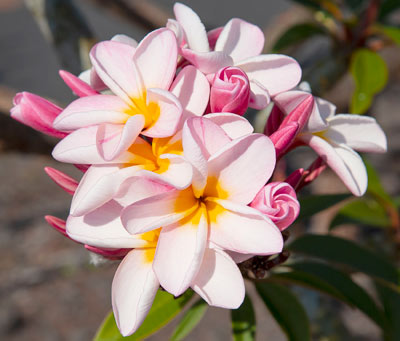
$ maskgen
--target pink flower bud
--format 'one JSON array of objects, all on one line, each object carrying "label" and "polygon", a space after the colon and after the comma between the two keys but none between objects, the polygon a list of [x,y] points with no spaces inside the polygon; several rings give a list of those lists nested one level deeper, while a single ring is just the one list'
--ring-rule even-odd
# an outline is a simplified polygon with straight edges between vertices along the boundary
[{"label": "pink flower bud", "polygon": [[215,75],[211,85],[210,100],[210,106],[211,112],[226,112],[235,113],[242,116],[248,108],[250,93],[250,89],[249,80],[245,72],[236,67],[227,67],[219,70]]},{"label": "pink flower bud", "polygon": [[292,172],[285,180],[285,182],[292,186],[296,191],[298,186],[301,182],[303,178],[306,171],[302,168],[301,168]]},{"label": "pink flower bud", "polygon": [[68,86],[77,96],[82,97],[94,95],[100,94],[98,92],[93,89],[90,85],[86,83],[82,80],[74,75],[66,71],[60,69],[59,74],[60,76]]},{"label": "pink flower bud", "polygon": [[293,223],[300,211],[300,205],[297,199],[295,190],[288,184],[284,182],[273,182],[266,185],[256,196],[250,205],[252,207],[258,210],[272,220],[280,230],[283,230]]},{"label": "pink flower bud", "polygon": [[107,259],[112,260],[120,260],[124,258],[131,249],[111,249],[94,247],[86,244],[83,246],[89,251],[97,254]]},{"label": "pink flower bud", "polygon": [[54,216],[48,215],[47,216],[46,214],[45,219],[49,225],[59,232],[63,235],[69,238],[66,232],[66,224],[65,220],[59,218]]},{"label": "pink flower bud", "polygon": [[284,152],[288,149],[293,142],[297,135],[299,128],[299,124],[295,123],[296,122],[292,122],[281,128],[273,133],[270,137],[271,140],[274,144],[276,151],[276,158],[278,159],[283,156]]},{"label": "pink flower bud", "polygon": [[73,195],[75,192],[78,186],[78,182],[77,181],[66,174],[58,170],[51,167],[45,167],[44,169],[45,171],[52,180],[65,191],[70,194]]},{"label": "pink flower bud", "polygon": [[279,128],[281,124],[284,119],[284,114],[276,104],[275,104],[272,109],[265,126],[264,131],[265,136],[269,136],[279,129]]},{"label": "pink flower bud", "polygon": [[34,129],[49,135],[61,138],[65,137],[68,134],[60,131],[53,128],[53,120],[61,113],[62,109],[49,101],[41,97],[28,92],[23,92],[21,93],[17,93],[14,99],[14,106],[11,110],[11,117],[16,120]]},{"label": "pink flower bud", "polygon": [[281,125],[281,127],[285,126],[291,122],[295,122],[299,124],[299,130],[302,130],[304,126],[305,126],[309,119],[314,107],[314,99],[312,95],[308,95],[305,99],[290,112],[283,121]]}]

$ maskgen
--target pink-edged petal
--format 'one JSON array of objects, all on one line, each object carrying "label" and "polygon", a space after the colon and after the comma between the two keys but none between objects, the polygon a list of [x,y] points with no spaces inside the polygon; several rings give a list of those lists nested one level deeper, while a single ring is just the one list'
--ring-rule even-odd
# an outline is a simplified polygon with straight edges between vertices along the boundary
[{"label": "pink-edged petal", "polygon": [[51,167],[45,167],[44,169],[48,176],[59,186],[65,191],[70,194],[74,194],[78,186],[78,182],[77,181],[66,174],[58,170]]},{"label": "pink-edged petal", "polygon": [[52,155],[55,159],[61,162],[80,164],[87,164],[104,163],[104,160],[98,152],[96,142],[96,138],[98,126],[90,126],[90,127],[78,129],[67,136],[58,143],[53,150]]},{"label": "pink-edged petal", "polygon": [[210,86],[206,77],[193,66],[189,65],[182,69],[177,76],[172,85],[170,90],[179,100],[182,106],[183,112],[181,122],[182,126],[185,120],[192,116],[201,116],[204,112],[208,103],[210,92]]},{"label": "pink-edged petal", "polygon": [[201,141],[197,135],[192,133],[193,128],[188,126],[187,120],[182,131],[182,141],[183,149],[186,155],[186,159],[192,164],[193,168],[192,182],[192,186],[196,195],[200,196],[206,184],[207,178],[207,161],[204,149],[201,144]]},{"label": "pink-edged petal", "polygon": [[220,250],[212,249],[206,249],[203,258],[202,264],[198,273],[194,279],[191,286],[195,292],[199,294],[209,305],[229,309],[236,309],[241,305],[244,299],[245,291],[244,281],[239,269],[236,265],[234,261],[230,258],[228,254]]},{"label": "pink-edged petal", "polygon": [[173,190],[174,188],[170,186],[153,180],[148,177],[139,170],[136,177],[136,175],[125,180],[119,188],[118,193],[114,196],[114,200],[124,207],[128,206],[138,201],[166,192]]},{"label": "pink-edged petal", "polygon": [[189,189],[183,191],[173,190],[145,199],[138,201],[124,209],[121,216],[121,219],[124,226],[130,233],[135,234],[142,233],[174,223],[183,218],[198,208],[198,202],[194,198],[192,191]]},{"label": "pink-edged petal", "polygon": [[[225,131],[216,123],[212,119],[208,119],[209,115],[202,117],[196,117],[192,118],[187,121],[187,126],[191,133],[194,138],[198,141],[202,149],[204,155],[206,159],[217,152],[232,140]],[[185,156],[191,152],[185,150]],[[230,119],[228,117],[227,121]],[[188,155],[189,159],[191,157]]]},{"label": "pink-edged petal", "polygon": [[124,228],[121,222],[120,218],[122,207],[114,201],[109,201],[109,202],[86,215],[79,217],[69,216],[67,220],[66,227],[67,233],[70,238],[81,243],[97,247],[114,248],[133,248],[146,246],[149,242],[128,233]]},{"label": "pink-edged petal", "polygon": [[184,31],[185,35],[185,39],[189,47],[194,50],[200,52],[209,52],[209,47],[208,40],[205,28],[199,17],[192,9],[185,5],[177,2],[174,6],[174,13],[177,20],[182,27]]},{"label": "pink-edged petal", "polygon": [[121,99],[116,96],[108,95],[94,95],[92,96],[83,97],[74,101],[62,111],[60,115],[54,121],[53,125],[56,129],[69,131],[101,123],[110,123],[121,124],[126,122],[130,116],[124,112],[130,108]]},{"label": "pink-edged petal", "polygon": [[193,165],[193,175],[192,186],[194,191],[197,196],[200,196],[206,184],[207,178],[207,159],[224,146],[231,140],[225,132],[216,124],[206,118],[198,117],[191,118],[186,121],[182,132],[182,142],[185,158]]},{"label": "pink-edged petal", "polygon": [[387,151],[387,140],[384,132],[380,126],[379,126],[374,118],[370,117],[351,114],[339,114],[328,119],[329,125],[329,129],[323,134],[329,139],[338,144],[344,144],[358,151],[365,152],[369,152],[382,153]]},{"label": "pink-edged petal", "polygon": [[208,162],[208,177],[213,180],[205,187],[205,196],[219,197],[246,205],[252,201],[259,190],[263,187],[270,177],[275,167],[276,158],[274,145],[269,138],[264,135],[258,134],[252,134],[234,140],[228,144],[217,153],[211,156]]},{"label": "pink-edged petal", "polygon": [[279,93],[294,88],[299,82],[301,78],[301,69],[298,63],[292,58],[284,55],[274,54],[267,55],[261,55],[252,57],[235,64],[235,66],[242,68],[247,74],[250,81],[255,80],[258,82],[269,92],[270,96],[274,96]]},{"label": "pink-edged petal", "polygon": [[167,185],[171,186],[178,189],[184,189],[188,187],[192,182],[193,172],[192,165],[183,157],[178,155],[172,154],[164,154],[160,156],[160,160],[167,160],[168,165],[166,169],[160,170],[153,172],[145,170],[139,172],[140,176],[144,177],[151,180]]},{"label": "pink-edged petal", "polygon": [[124,125],[116,124],[108,124],[106,123],[99,126],[96,138],[98,150],[101,156],[107,161],[113,160],[119,156],[129,148],[133,144],[143,128],[145,123],[144,115],[134,115],[128,119],[128,120]]},{"label": "pink-edged petal", "polygon": [[64,70],[60,70],[59,73],[60,76],[68,86],[77,96],[82,97],[94,95],[98,94],[98,92],[96,91],[89,85],[78,77]]},{"label": "pink-edged petal", "polygon": [[224,67],[233,65],[233,61],[231,57],[223,52],[218,51],[204,52],[197,52],[189,49],[183,48],[181,51],[182,56],[202,72],[206,74],[211,74],[216,72],[220,69]]},{"label": "pink-edged petal", "polygon": [[283,245],[283,239],[280,231],[270,219],[266,217],[258,211],[248,206],[240,205],[226,200],[215,199],[206,201],[207,210],[209,219],[209,240],[218,246],[224,249],[246,254],[269,255],[281,252]]},{"label": "pink-edged petal", "polygon": [[170,29],[162,28],[151,32],[140,42],[135,52],[133,59],[144,85],[146,89],[151,88],[155,88],[168,89],[175,75],[177,58],[177,42],[174,34]]},{"label": "pink-edged petal", "polygon": [[254,129],[247,119],[243,117],[236,114],[228,113],[211,113],[204,116],[206,118],[221,127],[224,131],[231,139],[235,139],[249,134],[253,133]]},{"label": "pink-edged petal", "polygon": [[133,334],[141,324],[145,318],[152,305],[154,298],[159,287],[159,283],[152,269],[152,262],[148,262],[147,250],[143,249],[137,249],[128,253],[120,264],[115,274],[112,285],[112,303],[115,320],[120,331],[123,336],[127,336]]},{"label": "pink-edged petal", "polygon": [[147,89],[147,104],[152,103],[156,103],[159,107],[160,112],[159,116],[155,122],[149,127],[145,129],[142,133],[143,135],[156,138],[161,137],[168,137],[173,135],[176,131],[180,122],[182,115],[182,107],[178,99],[170,92],[165,90],[159,89]]},{"label": "pink-edged petal", "polygon": [[84,175],[79,184],[72,201],[71,205],[70,214],[76,216],[82,216],[101,206],[113,198],[117,194],[122,183],[127,179],[135,176],[142,167],[138,166],[124,167],[124,165],[118,164],[113,164],[109,165],[92,165]]},{"label": "pink-edged petal", "polygon": [[138,46],[138,42],[134,39],[126,35],[122,34],[117,34],[111,38],[111,41],[115,41],[121,43],[123,43],[132,47],[135,48]]},{"label": "pink-edged petal", "polygon": [[133,63],[133,57],[135,53],[135,48],[127,44],[114,41],[105,41],[97,44],[93,47],[90,53],[90,58],[96,72],[101,79],[111,90],[128,104],[131,104],[131,98],[141,97],[143,91],[142,85],[138,80],[138,75]]},{"label": "pink-edged petal", "polygon": [[222,51],[231,56],[235,63],[251,57],[259,55],[261,53],[264,46],[264,35],[262,31],[259,27],[240,19],[234,18],[229,21],[224,27],[215,45],[215,51]]},{"label": "pink-edged petal", "polygon": [[203,206],[179,222],[164,227],[161,231],[158,242],[153,267],[162,287],[169,292],[176,296],[182,294],[190,285],[197,273],[201,264],[206,245],[208,229],[207,217]]},{"label": "pink-edged petal", "polygon": [[253,79],[251,80],[250,81],[250,92],[249,107],[260,110],[266,108],[266,106],[270,103],[271,99],[270,100],[270,95],[266,88],[263,86],[257,81]]},{"label": "pink-edged petal", "polygon": [[343,145],[333,145],[320,137],[309,134],[302,136],[302,140],[310,146],[322,159],[340,178],[351,192],[356,196],[360,196],[364,194],[367,188],[368,180],[365,166],[360,156],[347,146]]}]

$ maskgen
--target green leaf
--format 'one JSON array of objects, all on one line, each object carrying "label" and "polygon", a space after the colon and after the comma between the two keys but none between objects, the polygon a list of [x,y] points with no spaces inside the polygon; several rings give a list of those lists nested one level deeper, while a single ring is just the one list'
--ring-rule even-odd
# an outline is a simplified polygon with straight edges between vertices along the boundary
[{"label": "green leaf", "polygon": [[312,262],[301,262],[288,265],[295,270],[304,272],[315,276],[331,285],[345,298],[344,302],[356,307],[364,313],[380,327],[384,328],[386,322],[383,313],[366,291],[352,280],[347,274],[325,264]]},{"label": "green leaf", "polygon": [[363,8],[365,4],[366,0],[346,0],[345,2],[353,11],[357,11]]},{"label": "green leaf", "polygon": [[400,28],[396,27],[388,26],[380,26],[379,28],[381,32],[389,38],[395,43],[399,45],[400,45]]},{"label": "green leaf", "polygon": [[381,20],[385,19],[385,17],[389,15],[398,8],[400,7],[400,1],[398,0],[383,0],[380,6],[378,18]]},{"label": "green leaf", "polygon": [[355,82],[355,90],[352,97],[350,109],[351,113],[360,114],[365,113],[371,105],[374,95],[383,89],[387,82],[388,78],[388,70],[385,61],[376,53],[364,48],[362,48],[355,51],[353,54],[350,65],[350,71]]},{"label": "green leaf", "polygon": [[242,304],[239,308],[235,310],[231,310],[233,341],[250,341],[255,340],[256,324],[255,316],[252,304],[250,298],[246,295],[244,300]]},{"label": "green leaf", "polygon": [[298,271],[294,271],[282,272],[271,275],[268,279],[270,281],[274,281],[286,283],[291,284],[295,284],[315,290],[319,291],[339,300],[347,303],[350,305],[352,305],[335,287],[328,282],[326,282],[318,277],[302,271]]},{"label": "green leaf", "polygon": [[345,193],[343,194],[317,195],[306,196],[299,199],[301,210],[298,219],[299,220],[309,217],[326,209],[352,196],[351,194]]},{"label": "green leaf", "polygon": [[368,187],[367,192],[379,198],[388,203],[394,207],[395,207],[395,205],[392,198],[386,191],[383,186],[381,182],[378,174],[368,160],[364,159],[363,160],[367,170],[368,180]]},{"label": "green leaf", "polygon": [[338,226],[342,224],[360,224],[379,227],[385,227],[390,226],[391,222],[384,208],[379,202],[372,198],[365,197],[361,199],[355,200],[346,205],[339,210],[337,214],[333,219],[329,227],[331,230]]},{"label": "green leaf", "polygon": [[384,331],[385,340],[389,341],[393,341],[400,340],[400,325],[399,321],[400,311],[400,296],[399,292],[394,290],[391,288],[381,284],[382,283],[375,282],[375,284],[379,297],[384,308],[385,315],[388,322],[388,327]]},{"label": "green leaf", "polygon": [[275,43],[272,49],[272,53],[277,53],[286,48],[294,44],[298,43],[316,35],[322,35],[327,34],[326,30],[322,27],[316,24],[310,23],[303,23],[301,24],[297,24],[291,27],[283,33]]},{"label": "green leaf", "polygon": [[292,0],[292,1],[300,4],[307,7],[317,10],[323,10],[320,3],[322,1],[318,0]]},{"label": "green leaf", "polygon": [[289,341],[306,341],[311,340],[309,321],[305,311],[303,307],[294,294],[289,289],[284,286],[269,282],[256,282],[256,288],[258,292],[265,304],[288,337]]},{"label": "green leaf", "polygon": [[201,320],[206,312],[208,307],[208,305],[204,300],[200,299],[188,309],[183,317],[175,329],[171,337],[170,341],[176,341],[183,340],[197,325]]},{"label": "green leaf", "polygon": [[343,265],[352,269],[398,285],[398,275],[397,270],[390,262],[378,255],[349,240],[329,235],[316,235],[308,234],[300,237],[295,240],[288,246],[288,250],[309,256],[322,259],[331,262]]},{"label": "green leaf", "polygon": [[178,298],[174,298],[174,296],[164,291],[159,290],[156,295],[152,306],[147,316],[142,324],[134,334],[125,338],[121,335],[115,322],[114,316],[112,312],[108,315],[94,338],[95,341],[116,341],[125,340],[129,341],[138,340],[142,340],[156,332],[171,321],[182,309],[194,294],[192,290],[188,290]]}]

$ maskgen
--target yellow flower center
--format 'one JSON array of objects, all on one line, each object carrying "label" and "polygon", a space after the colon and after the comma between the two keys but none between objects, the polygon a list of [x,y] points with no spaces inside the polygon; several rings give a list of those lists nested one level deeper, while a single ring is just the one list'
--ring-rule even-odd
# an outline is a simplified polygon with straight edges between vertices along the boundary
[{"label": "yellow flower center", "polygon": [[158,119],[160,115],[160,108],[158,104],[154,102],[147,103],[147,95],[145,91],[142,96],[137,98],[131,98],[132,104],[129,109],[125,110],[125,113],[131,116],[135,115],[139,115],[139,114],[144,116],[145,122],[144,128],[149,128],[154,125],[154,124]]}]

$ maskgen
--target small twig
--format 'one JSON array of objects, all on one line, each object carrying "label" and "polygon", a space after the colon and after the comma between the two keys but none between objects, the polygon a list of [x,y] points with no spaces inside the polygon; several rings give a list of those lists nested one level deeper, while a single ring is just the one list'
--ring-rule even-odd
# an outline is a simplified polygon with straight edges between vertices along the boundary
[{"label": "small twig", "polygon": [[275,257],[271,259],[271,256],[256,256],[240,264],[239,267],[244,277],[251,279],[262,279],[266,277],[268,271],[274,267],[279,265],[285,262],[289,258],[290,254],[288,251],[284,250]]}]

